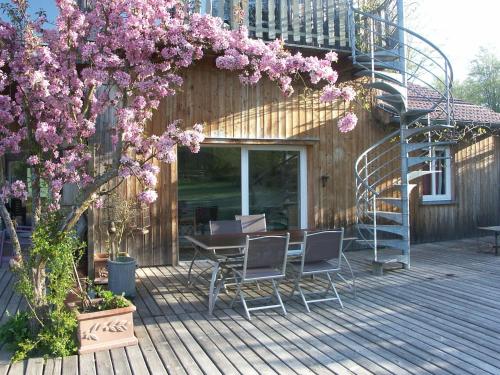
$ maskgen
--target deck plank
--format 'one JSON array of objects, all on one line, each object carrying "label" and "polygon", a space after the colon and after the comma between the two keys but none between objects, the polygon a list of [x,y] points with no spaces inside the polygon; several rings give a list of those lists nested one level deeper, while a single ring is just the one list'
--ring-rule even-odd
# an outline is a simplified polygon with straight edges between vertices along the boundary
[{"label": "deck plank", "polygon": [[96,358],[94,357],[94,353],[87,353],[79,356],[79,374],[82,375],[95,375],[97,374],[96,367]]},{"label": "deck plank", "polygon": [[168,373],[164,366],[154,345],[143,324],[138,320],[134,320],[134,330],[139,342],[139,345],[146,363],[148,367],[150,373],[155,374],[161,374]]},{"label": "deck plank", "polygon": [[44,371],[43,375],[59,375],[61,374],[62,364],[62,358],[50,358],[46,360]]},{"label": "deck plank", "polygon": [[[369,251],[358,251],[347,254],[357,276],[357,299],[341,282],[337,282],[344,304],[343,310],[336,301],[311,305],[311,314],[306,312],[299,297],[288,298],[292,285],[290,281],[282,282],[281,289],[288,314],[284,317],[279,309],[254,312],[250,322],[245,318],[241,306],[230,309],[231,287],[228,294],[221,293],[212,317],[207,314],[207,284],[201,282],[195,287],[186,287],[188,263],[183,262],[177,267],[148,267],[137,270],[137,295],[134,301],[137,307],[134,322],[139,345],[66,358],[48,359],[44,364],[40,357],[9,365],[10,354],[0,347],[0,375],[33,373],[55,375],[80,374],[85,375],[120,374],[256,374],[298,373],[303,374],[409,374],[413,375],[484,374],[500,374],[500,258],[485,252],[478,252],[475,239],[412,245],[412,270],[388,270],[383,277],[372,276]],[[5,322],[8,314],[27,307],[14,290],[14,277],[5,266],[0,271],[0,322]],[[245,291],[251,298],[266,296],[270,291],[269,283],[262,283],[261,290],[251,288]],[[310,291],[324,285],[324,279],[304,280],[304,290]],[[201,261],[195,265],[196,273],[208,263]]]},{"label": "deck plank", "polygon": [[117,348],[110,350],[111,358],[115,375],[132,375],[132,371],[129,363],[128,362],[127,354],[124,348]]},{"label": "deck plank", "polygon": [[42,375],[43,373],[44,363],[44,359],[42,358],[30,358],[27,362],[27,366],[26,368],[25,375]]},{"label": "deck plank", "polygon": [[135,346],[130,346],[125,348],[128,362],[134,375],[139,374],[145,374],[145,375],[150,373],[144,358],[138,345],[133,345]]},{"label": "deck plank", "polygon": [[111,359],[110,352],[107,350],[103,350],[95,353],[95,360],[97,373],[100,375],[112,375],[114,374],[112,361]]}]

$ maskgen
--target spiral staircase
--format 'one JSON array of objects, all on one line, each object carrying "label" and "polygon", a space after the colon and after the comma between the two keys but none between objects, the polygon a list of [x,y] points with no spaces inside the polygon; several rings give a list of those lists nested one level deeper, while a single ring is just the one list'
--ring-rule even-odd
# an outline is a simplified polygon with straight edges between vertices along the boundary
[{"label": "spiral staircase", "polygon": [[[418,179],[425,175],[440,172],[431,168],[437,158],[431,152],[432,147],[447,145],[453,143],[447,135],[453,133],[451,88],[453,75],[449,60],[435,45],[418,34],[404,27],[403,0],[384,1],[379,8],[364,12],[349,3],[349,34],[353,64],[358,70],[357,75],[368,77],[367,87],[376,91],[377,106],[388,114],[393,122],[399,125],[394,131],[365,150],[355,161],[357,227],[361,241],[373,250],[373,272],[381,275],[385,265],[398,264],[410,269],[410,194]],[[432,90],[433,98],[426,108],[413,109],[408,107],[408,87],[413,84]]]}]

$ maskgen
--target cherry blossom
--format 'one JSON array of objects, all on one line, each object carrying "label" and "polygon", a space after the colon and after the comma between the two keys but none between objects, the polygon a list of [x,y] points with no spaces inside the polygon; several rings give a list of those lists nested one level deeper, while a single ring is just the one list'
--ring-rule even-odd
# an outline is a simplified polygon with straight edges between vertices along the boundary
[{"label": "cherry blossom", "polygon": [[[294,91],[293,85],[299,75],[314,87],[321,90],[321,101],[328,102],[339,99],[351,101],[356,94],[350,86],[339,89],[336,85],[339,76],[331,64],[337,61],[336,53],[330,52],[323,58],[315,56],[303,57],[300,52],[293,54],[286,50],[281,40],[265,43],[261,40],[249,38],[247,29],[242,26],[234,30],[227,29],[220,18],[185,11],[184,1],[178,0],[91,0],[87,11],[80,10],[75,0],[56,0],[59,14],[54,27],[49,27],[43,17],[15,24],[0,19],[0,154],[25,152],[28,163],[49,188],[49,209],[58,210],[64,184],[76,184],[82,191],[80,204],[87,207],[105,193],[105,186],[114,179],[137,178],[144,188],[137,197],[148,205],[157,199],[155,190],[159,168],[153,161],[169,163],[175,161],[177,145],[186,147],[197,153],[204,138],[202,124],[182,124],[177,121],[165,125],[164,132],[157,134],[148,133],[148,124],[163,99],[174,95],[183,84],[182,73],[208,52],[216,55],[215,66],[220,69],[234,71],[243,85],[254,85],[264,78],[275,82],[284,94],[290,96]],[[101,170],[90,169],[93,150],[91,140],[97,130],[99,117],[112,108],[116,122],[110,128],[113,151],[112,164]],[[17,182],[3,187],[1,197],[26,195],[26,187]],[[337,123],[341,131],[353,130],[357,120],[355,114],[348,114]],[[20,7],[25,3],[12,0],[12,7]],[[77,215],[81,215],[82,209],[76,209]]]}]

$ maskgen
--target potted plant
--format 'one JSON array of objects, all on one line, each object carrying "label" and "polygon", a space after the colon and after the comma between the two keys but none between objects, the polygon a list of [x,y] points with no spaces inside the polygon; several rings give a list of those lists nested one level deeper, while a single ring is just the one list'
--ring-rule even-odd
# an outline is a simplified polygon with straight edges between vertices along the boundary
[{"label": "potted plant", "polygon": [[92,299],[87,299],[87,303],[70,303],[67,305],[75,311],[77,323],[78,353],[81,354],[102,350],[137,344],[138,341],[134,334],[133,312],[137,309],[131,302],[121,295],[116,295],[111,292],[96,288],[96,298]]},{"label": "potted plant", "polygon": [[149,217],[147,211],[147,207],[136,201],[124,199],[115,194],[108,196],[106,208],[108,219],[105,223],[108,235],[109,257],[107,260],[108,289],[115,294],[130,297],[135,297],[135,271],[137,264],[136,260],[125,251],[122,251],[123,240],[138,233],[144,235],[148,233],[147,224]]}]

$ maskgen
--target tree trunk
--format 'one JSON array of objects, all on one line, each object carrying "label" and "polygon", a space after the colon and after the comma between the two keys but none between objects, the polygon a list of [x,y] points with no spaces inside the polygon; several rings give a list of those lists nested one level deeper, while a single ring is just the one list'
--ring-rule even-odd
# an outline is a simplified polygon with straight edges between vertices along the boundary
[{"label": "tree trunk", "polygon": [[37,227],[41,217],[42,209],[41,193],[40,184],[40,176],[38,168],[31,171],[33,171],[31,183],[32,193],[32,227],[35,228]]},{"label": "tree trunk", "polygon": [[61,228],[61,232],[66,232],[72,230],[77,223],[80,218],[95,200],[95,194],[98,193],[103,186],[114,178],[118,176],[118,168],[109,170],[109,171],[101,175],[89,186],[85,190],[82,199],[72,209],[66,216],[65,220]]},{"label": "tree trunk", "polygon": [[[20,243],[16,232],[15,227],[9,212],[8,211],[3,200],[0,199],[0,215],[6,227],[6,229],[11,239],[13,248],[14,255],[20,260],[22,256]],[[4,186],[6,182],[5,177],[4,164],[5,166],[5,157],[1,155],[0,160],[0,186]]]}]

